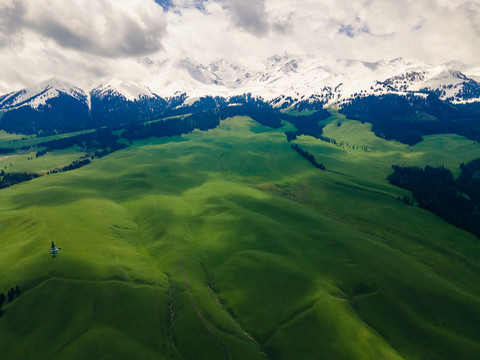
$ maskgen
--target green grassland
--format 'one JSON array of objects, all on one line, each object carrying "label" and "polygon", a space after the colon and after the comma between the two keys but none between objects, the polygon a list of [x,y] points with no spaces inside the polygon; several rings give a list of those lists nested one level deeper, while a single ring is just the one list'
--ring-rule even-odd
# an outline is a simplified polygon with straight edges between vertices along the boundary
[{"label": "green grassland", "polygon": [[[43,147],[36,147],[39,143],[54,140],[71,137],[92,132],[95,130],[86,130],[83,131],[53,135],[45,137],[27,136],[15,134],[10,134],[0,130],[0,147],[17,149],[14,153],[6,154],[0,154],[0,170],[7,172],[35,172],[44,175],[49,171],[61,168],[87,154],[76,146],[63,150],[58,150],[47,152],[47,154],[36,158],[37,151],[46,149]],[[21,148],[31,147],[30,149],[24,150]]]},{"label": "green grassland", "polygon": [[[324,135],[345,143],[344,148],[303,135],[294,141],[326,165],[327,171],[318,170],[289,146],[282,129],[272,130],[243,117],[229,118],[214,130],[170,138],[147,139],[76,170],[38,178],[0,191],[0,293],[18,285],[23,294],[4,306],[0,322],[0,353],[7,359],[394,359],[478,359],[480,348],[480,243],[476,237],[447,223],[428,212],[396,200],[404,192],[385,181],[392,165],[441,163],[450,168],[480,156],[480,146],[461,137],[449,135],[432,136],[413,147],[376,138],[367,125],[335,115],[325,121]],[[63,250],[53,259],[48,250],[51,239]]]},{"label": "green grassland", "polygon": [[63,167],[71,163],[86,154],[74,148],[62,150],[55,150],[37,158],[36,155],[36,151],[21,151],[11,155],[0,155],[0,170],[4,170],[6,172],[36,172],[42,174],[44,174],[50,170]]},{"label": "green grassland", "polygon": [[40,143],[58,139],[72,137],[76,135],[85,134],[90,133],[95,131],[94,129],[86,130],[68,133],[39,137],[32,135],[9,134],[2,130],[0,132],[0,148],[11,148],[18,149],[26,146],[30,147],[35,146]]},{"label": "green grassland", "polygon": [[[27,136],[22,135],[18,134],[14,134],[8,133],[3,130],[0,130],[0,142],[2,145],[2,146],[9,142],[11,143],[15,141],[21,140],[23,138],[27,138]],[[1,120],[1,115],[0,118]]]}]

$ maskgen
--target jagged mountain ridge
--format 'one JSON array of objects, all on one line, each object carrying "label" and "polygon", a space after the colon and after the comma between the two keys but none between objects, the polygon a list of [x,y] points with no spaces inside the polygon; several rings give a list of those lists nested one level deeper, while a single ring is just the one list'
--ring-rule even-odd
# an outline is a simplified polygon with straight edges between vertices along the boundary
[{"label": "jagged mountain ridge", "polygon": [[[474,78],[464,74],[460,71],[468,68],[461,64],[447,64],[436,66],[429,65],[415,61],[399,58],[389,61],[368,62],[344,59],[335,59],[327,57],[317,58],[312,56],[298,57],[287,55],[275,55],[264,61],[261,67],[255,68],[243,67],[224,60],[219,60],[206,66],[188,59],[178,61],[164,60],[156,62],[148,58],[144,62],[153,76],[146,83],[153,92],[164,98],[185,93],[190,102],[203,96],[221,96],[227,98],[247,92],[279,106],[289,99],[287,106],[306,99],[322,101],[327,104],[339,103],[361,94],[375,94],[417,92],[435,92],[441,99],[458,103],[476,100],[480,100],[480,86]],[[408,74],[421,74],[420,78],[413,78]]]},{"label": "jagged mountain ridge", "polygon": [[0,109],[6,110],[23,106],[29,106],[35,109],[43,105],[46,105],[48,100],[64,95],[71,97],[82,103],[89,105],[89,97],[84,90],[66,81],[55,79],[49,79],[33,86],[16,91],[0,96]]},{"label": "jagged mountain ridge", "polygon": [[286,55],[274,55],[267,59],[257,68],[242,66],[223,59],[204,65],[191,59],[171,60],[167,59],[156,61],[145,57],[139,61],[151,75],[143,80],[136,79],[114,79],[98,84],[91,89],[83,89],[66,81],[56,79],[48,80],[34,86],[0,96],[0,110],[11,110],[25,105],[37,110],[48,105],[49,100],[64,95],[72,97],[91,109],[92,99],[106,101],[114,99],[116,103],[141,101],[168,102],[174,100],[178,106],[191,105],[204,96],[218,96],[228,100],[238,95],[247,94],[261,98],[273,105],[284,108],[295,106],[303,108],[311,104],[318,106],[322,104],[339,104],[354,97],[370,95],[417,93],[419,95],[433,91],[440,99],[458,103],[480,101],[480,84],[475,80],[476,74],[472,73],[472,78],[461,72],[465,66],[458,64],[448,64],[433,66],[411,60],[399,58],[388,61],[369,62],[325,57],[319,58],[311,56],[297,57]]},{"label": "jagged mountain ridge", "polygon": [[128,79],[122,80],[118,79],[114,79],[107,83],[99,85],[90,92],[90,96],[95,96],[100,98],[113,97],[122,97],[128,101],[132,101],[140,99],[151,98],[157,97],[149,88],[140,82],[133,79]]}]

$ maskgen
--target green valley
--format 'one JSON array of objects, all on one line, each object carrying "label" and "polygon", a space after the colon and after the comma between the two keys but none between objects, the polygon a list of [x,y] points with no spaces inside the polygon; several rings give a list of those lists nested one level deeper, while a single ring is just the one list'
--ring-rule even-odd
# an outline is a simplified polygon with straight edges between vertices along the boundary
[{"label": "green valley", "polygon": [[[228,117],[217,128],[178,136],[133,140],[131,145],[75,170],[47,175],[0,190],[0,293],[18,285],[22,293],[3,305],[0,320],[0,352],[5,359],[336,359],[446,359],[477,359],[480,352],[480,243],[477,237],[416,206],[408,206],[397,198],[411,193],[387,183],[393,165],[442,165],[454,171],[461,163],[480,158],[479,144],[457,134],[426,135],[423,141],[411,146],[375,137],[371,124],[350,120],[332,109],[332,116],[321,121],[324,136],[335,140],[335,144],[302,134],[288,143],[285,134],[294,126],[285,122],[277,130],[261,125],[248,117]],[[76,146],[35,157],[35,152],[0,156],[0,167],[6,171],[47,172],[87,154]],[[295,143],[325,165],[325,171],[316,168],[291,147]],[[48,249],[52,240],[63,249],[58,256],[50,256]],[[22,139],[1,133],[3,146]]]}]

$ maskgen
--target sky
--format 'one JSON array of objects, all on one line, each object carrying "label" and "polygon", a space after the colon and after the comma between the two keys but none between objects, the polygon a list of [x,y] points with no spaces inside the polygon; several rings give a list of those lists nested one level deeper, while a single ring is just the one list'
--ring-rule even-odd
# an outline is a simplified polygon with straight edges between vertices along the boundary
[{"label": "sky", "polygon": [[273,54],[313,55],[373,61],[403,57],[434,64],[453,61],[480,66],[480,0],[204,0],[0,0],[0,88],[17,89],[53,77],[59,77],[85,86],[99,80],[140,74],[145,70],[138,60],[147,57],[155,60],[188,58],[204,63],[223,58],[246,65],[254,66]]}]

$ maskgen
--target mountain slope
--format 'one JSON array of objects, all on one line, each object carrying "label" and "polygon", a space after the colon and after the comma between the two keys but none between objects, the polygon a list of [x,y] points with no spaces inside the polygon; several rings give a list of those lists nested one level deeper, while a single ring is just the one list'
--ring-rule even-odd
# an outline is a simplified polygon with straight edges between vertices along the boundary
[{"label": "mountain slope", "polygon": [[89,117],[90,97],[81,89],[69,83],[54,79],[52,79],[22,90],[8,94],[0,98],[0,108],[4,113],[0,121],[0,128],[8,132],[23,134],[32,134],[45,135],[82,130],[93,127]]},{"label": "mountain slope", "polygon": [[[225,119],[218,128],[174,138],[142,140],[125,149],[75,171],[44,177],[0,191],[1,217],[0,292],[18,284],[23,293],[5,306],[0,321],[0,352],[8,358],[39,359],[121,358],[126,359],[355,359],[477,359],[480,349],[479,240],[425,211],[396,200],[406,193],[384,181],[393,162],[424,164],[441,158],[448,166],[456,166],[468,156],[479,156],[478,146],[461,138],[435,136],[411,151],[407,146],[375,137],[367,125],[337,116],[324,121],[325,133],[343,146],[303,136],[295,142],[324,163],[329,171],[318,170],[291,148],[281,129],[269,129],[244,117]],[[63,250],[55,259],[48,253],[51,239]]]},{"label": "mountain slope", "polygon": [[62,95],[69,96],[84,104],[89,104],[89,97],[83,90],[67,82],[56,79],[51,79],[35,85],[31,87],[7,94],[0,98],[0,109],[4,109],[6,110],[23,106],[29,106],[35,109],[46,104],[48,100],[56,98]]}]

